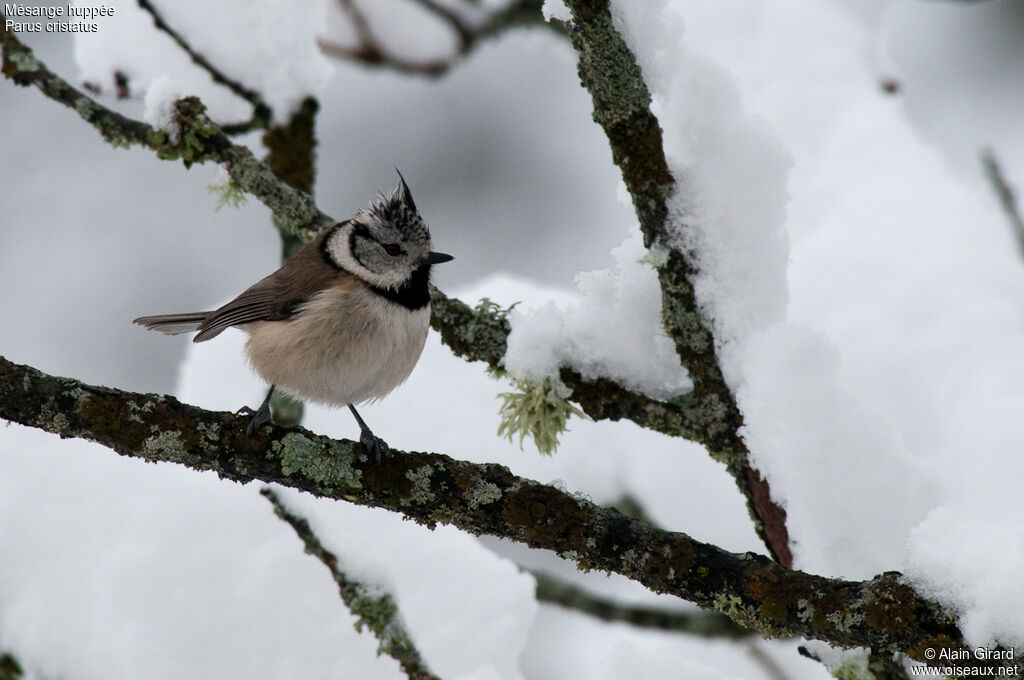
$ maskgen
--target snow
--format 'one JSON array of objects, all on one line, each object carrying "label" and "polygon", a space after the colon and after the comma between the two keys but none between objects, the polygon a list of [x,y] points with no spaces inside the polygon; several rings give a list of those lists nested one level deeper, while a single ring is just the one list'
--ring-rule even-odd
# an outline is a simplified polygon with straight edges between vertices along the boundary
[{"label": "snow", "polygon": [[546,21],[557,20],[565,22],[571,20],[571,13],[565,5],[563,0],[544,0],[542,11],[544,17]]},{"label": "snow", "polygon": [[953,610],[959,613],[959,623],[970,646],[991,648],[996,640],[1008,647],[1020,648],[1024,643],[1024,630],[1021,626],[1020,604],[1024,599],[1024,583],[1020,578],[1020,565],[1024,563],[1024,538],[1022,534],[1020,518],[1009,515],[982,514],[961,505],[938,507],[912,533],[908,546],[908,569],[913,585],[929,596],[952,605]]},{"label": "snow", "polygon": [[[1022,381],[1024,268],[989,187],[957,170],[921,137],[899,101],[885,95],[878,81],[876,51],[861,25],[836,3],[789,2],[784,8],[752,2],[722,4],[697,0],[685,4],[686,48],[659,42],[658,26],[678,35],[678,18],[666,20],[645,3],[618,3],[617,21],[633,39],[653,94],[674,175],[685,179],[675,207],[702,268],[696,290],[720,334],[718,352],[745,416],[744,438],[786,508],[798,566],[815,572],[863,578],[898,564],[943,601],[956,605],[975,642],[1018,641],[1022,631],[1017,608],[996,602],[1018,602],[1019,580],[999,562],[971,560],[978,554],[1017,553],[1024,525],[1012,480],[1019,475],[1018,443],[1024,435]],[[784,167],[768,153],[779,141],[792,158],[787,211],[780,213]],[[783,223],[792,243],[789,255],[790,306],[784,305],[785,241],[776,231]],[[982,519],[942,522],[936,508],[960,518],[973,516],[979,504],[989,512]]]},{"label": "snow", "polygon": [[638,230],[634,229],[622,244],[612,251],[616,268],[580,273],[576,278],[578,299],[560,306],[551,301],[534,308],[514,308],[510,316],[511,329],[504,365],[512,376],[537,381],[547,377],[557,382],[559,366],[572,366],[585,378],[612,377],[628,388],[640,391],[654,398],[667,399],[693,388],[686,372],[680,365],[672,342],[662,328],[660,289],[650,253],[644,248]]},{"label": "snow", "polygon": [[174,117],[174,105],[182,96],[181,87],[177,82],[166,76],[161,76],[154,79],[147,88],[144,100],[144,120],[156,129],[164,130],[171,136],[171,140],[176,144],[180,139],[181,130]]},{"label": "snow", "polygon": [[[318,51],[317,36],[326,16],[327,0],[313,0],[297,3],[286,0],[262,0],[256,3],[239,0],[227,0],[211,4],[200,0],[153,3],[168,25],[184,37],[193,49],[233,80],[262,94],[278,120],[286,120],[306,96],[315,96],[326,84],[332,72],[331,63]],[[114,76],[117,71],[128,77],[130,93],[144,92],[159,77],[169,77],[179,81],[184,91],[199,96],[209,108],[215,121],[236,123],[251,116],[251,106],[211,80],[210,74],[194,64],[166,33],[155,28],[151,15],[130,0],[115,0],[106,4],[116,10],[113,16],[96,17],[97,32],[75,34],[75,57],[81,80],[99,85],[106,93],[115,92]],[[92,6],[92,2],[75,1],[74,6]]]}]

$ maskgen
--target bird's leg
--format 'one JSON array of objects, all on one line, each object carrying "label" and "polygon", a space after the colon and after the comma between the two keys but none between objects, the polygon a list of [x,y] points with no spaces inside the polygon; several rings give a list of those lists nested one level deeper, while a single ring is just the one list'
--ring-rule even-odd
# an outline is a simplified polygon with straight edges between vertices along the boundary
[{"label": "bird's leg", "polygon": [[240,415],[253,415],[246,429],[246,435],[251,437],[256,429],[269,422],[271,418],[270,402],[276,386],[271,385],[264,400],[257,410],[253,411],[250,407],[244,406],[236,413]]},{"label": "bird's leg", "polygon": [[377,463],[381,463],[382,455],[389,452],[389,446],[380,438],[375,436],[351,403],[348,407],[355,418],[361,430],[360,441],[367,450],[369,452],[375,455]]}]

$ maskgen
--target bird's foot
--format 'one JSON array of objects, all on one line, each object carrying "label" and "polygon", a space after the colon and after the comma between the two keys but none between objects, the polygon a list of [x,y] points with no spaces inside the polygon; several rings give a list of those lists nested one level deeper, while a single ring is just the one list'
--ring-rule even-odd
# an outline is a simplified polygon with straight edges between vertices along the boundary
[{"label": "bird's foot", "polygon": [[246,428],[246,436],[251,437],[257,428],[261,427],[271,420],[271,414],[270,403],[275,387],[271,386],[264,400],[261,404],[258,409],[254,410],[248,406],[244,406],[237,411],[235,415],[251,415],[252,417]]},{"label": "bird's foot", "polygon": [[255,410],[250,407],[246,406],[241,407],[235,414],[237,416],[248,415],[252,416],[246,427],[246,436],[251,437],[257,429],[267,423],[271,421],[271,412],[268,404],[266,403],[259,408]]},{"label": "bird's foot", "polygon": [[360,435],[360,441],[367,451],[369,453],[375,457],[377,464],[381,463],[383,455],[390,453],[390,448],[384,440],[376,436],[368,429],[363,429]]}]

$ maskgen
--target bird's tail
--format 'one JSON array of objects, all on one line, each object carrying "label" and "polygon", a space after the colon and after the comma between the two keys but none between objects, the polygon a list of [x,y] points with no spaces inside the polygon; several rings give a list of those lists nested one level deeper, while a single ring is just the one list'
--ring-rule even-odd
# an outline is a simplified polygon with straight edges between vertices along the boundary
[{"label": "bird's tail", "polygon": [[133,323],[143,326],[147,329],[170,335],[175,335],[198,330],[201,323],[213,312],[207,311],[192,313],[145,316],[134,319]]}]

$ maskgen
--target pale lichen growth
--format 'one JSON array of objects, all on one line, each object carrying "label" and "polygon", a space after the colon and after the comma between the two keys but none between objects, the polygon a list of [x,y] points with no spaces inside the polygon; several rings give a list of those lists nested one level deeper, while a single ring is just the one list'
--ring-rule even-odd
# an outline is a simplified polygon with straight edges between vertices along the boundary
[{"label": "pale lichen growth", "polygon": [[426,464],[415,470],[410,470],[405,473],[405,477],[413,483],[412,488],[409,495],[401,501],[403,505],[418,504],[427,504],[432,503],[435,499],[435,494],[431,491],[430,478],[434,471],[432,465]]},{"label": "pale lichen growth", "polygon": [[838,680],[875,680],[876,676],[866,665],[852,662],[847,662],[829,672]]},{"label": "pale lichen growth", "polygon": [[352,488],[361,488],[361,471],[354,469],[352,465],[354,460],[351,446],[343,446],[332,443],[326,446],[307,437],[300,433],[294,432],[286,435],[280,441],[272,443],[272,450],[280,456],[282,473],[287,476],[300,473],[319,483],[335,486],[342,485]]},{"label": "pale lichen growth", "polygon": [[246,202],[247,197],[243,189],[233,177],[225,172],[223,177],[211,184],[207,186],[208,191],[218,195],[217,204],[214,211],[219,211],[226,205],[230,204],[232,208],[238,208]]},{"label": "pale lichen growth", "polygon": [[129,400],[127,404],[129,412],[128,421],[131,422],[143,423],[144,421],[138,413],[148,413],[152,412],[153,404],[151,401],[147,401],[143,404],[141,406],[133,400]]},{"label": "pale lichen growth", "polygon": [[75,100],[74,107],[77,113],[84,119],[89,120],[96,110],[95,104],[88,97],[79,97]]},{"label": "pale lichen growth", "polygon": [[220,440],[220,425],[217,423],[212,423],[208,425],[202,422],[199,422],[196,427],[197,431],[206,437],[210,442],[216,442]]},{"label": "pale lichen growth", "polygon": [[142,457],[148,460],[181,460],[186,450],[179,432],[175,430],[166,430],[147,438],[142,442],[141,451]]},{"label": "pale lichen growth", "polygon": [[558,445],[560,436],[566,429],[566,424],[571,415],[586,417],[583,412],[558,394],[548,377],[542,382],[518,379],[514,381],[518,392],[506,392],[498,395],[502,400],[499,412],[501,419],[498,431],[498,436],[505,436],[511,443],[517,433],[519,437],[519,445],[522,450],[526,436],[530,436],[540,453],[547,455],[553,454]]},{"label": "pale lichen growth", "polygon": [[12,50],[7,56],[11,63],[21,72],[34,72],[41,68],[41,64],[34,56],[31,52],[20,50]]},{"label": "pale lichen growth", "polygon": [[841,633],[849,632],[852,627],[863,624],[864,620],[863,614],[857,613],[846,613],[837,611],[826,614],[825,619],[834,626],[835,630]]},{"label": "pale lichen growth", "polygon": [[478,480],[470,490],[466,493],[468,509],[474,510],[480,506],[494,502],[500,499],[502,494],[499,487],[494,483]]},{"label": "pale lichen growth", "polygon": [[640,571],[649,558],[649,553],[642,551],[639,552],[634,549],[630,548],[621,555],[620,561],[624,569],[631,573]]}]

